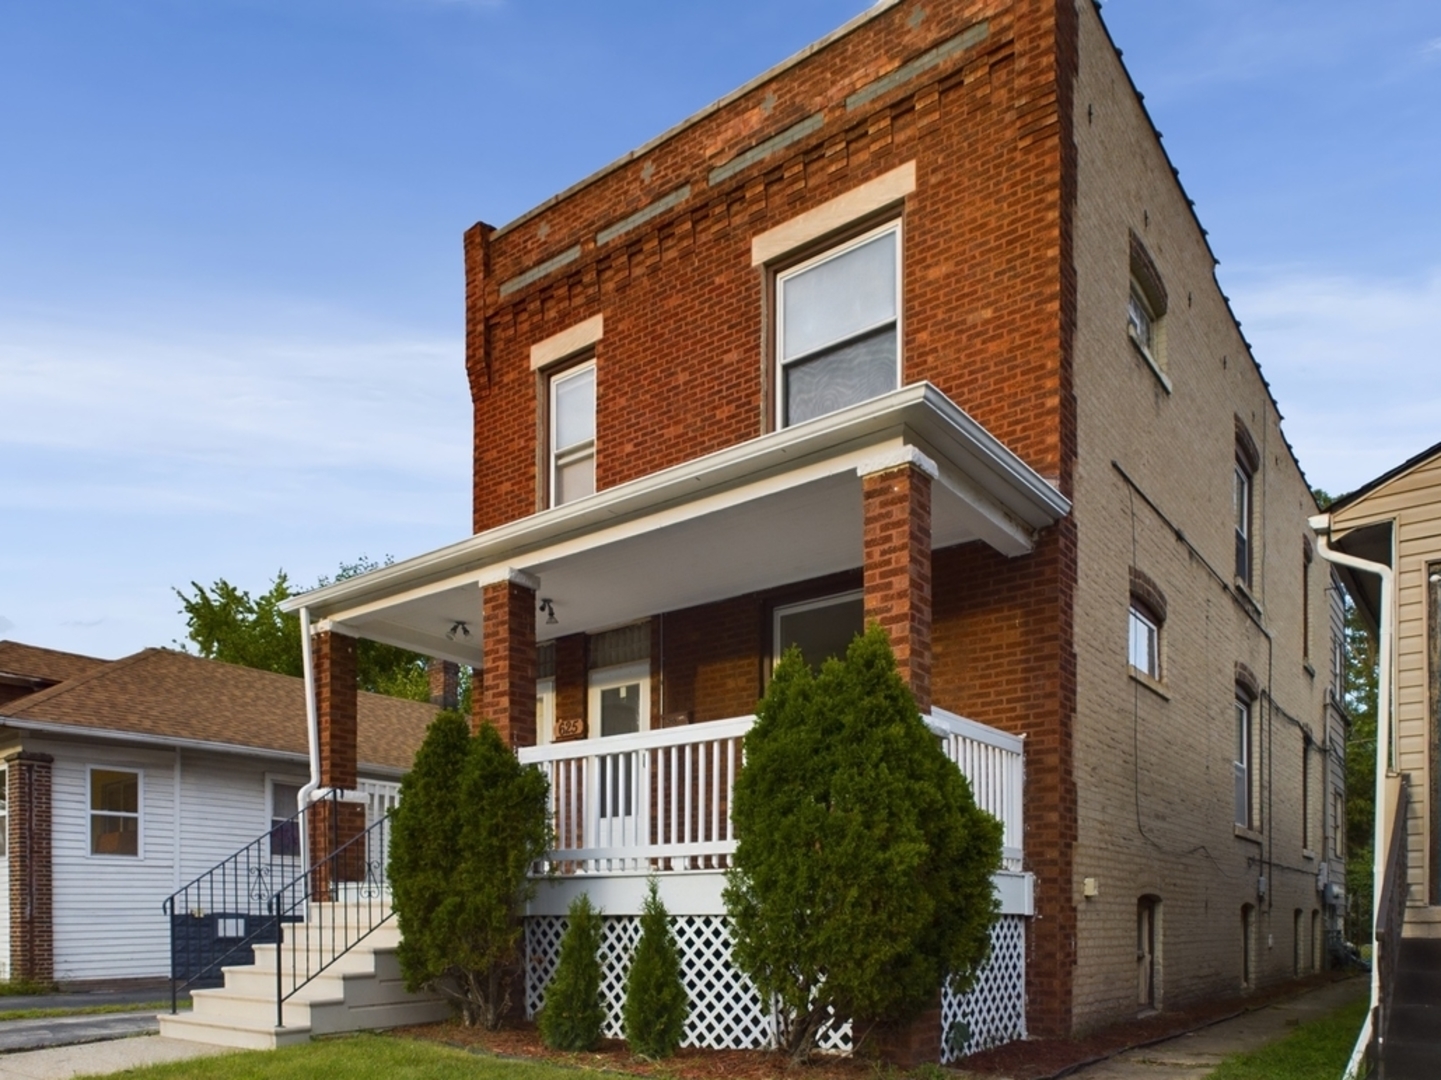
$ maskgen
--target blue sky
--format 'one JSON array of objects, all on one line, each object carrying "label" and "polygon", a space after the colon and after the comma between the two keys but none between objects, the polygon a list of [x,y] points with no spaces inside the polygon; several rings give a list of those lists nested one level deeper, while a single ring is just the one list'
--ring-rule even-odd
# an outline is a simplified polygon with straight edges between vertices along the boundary
[{"label": "blue sky", "polygon": [[[0,637],[111,657],[184,637],[171,587],[223,577],[257,590],[281,567],[305,583],[360,555],[405,557],[466,535],[469,520],[468,401],[462,361],[462,231],[478,218],[500,224],[668,127],[858,13],[861,0],[692,0],[688,4],[611,0],[49,0],[0,6]],[[1219,274],[1280,402],[1289,435],[1313,484],[1346,491],[1441,438],[1441,7],[1432,0],[1372,0],[1363,17],[1341,0],[1111,0],[1103,10],[1222,261]]]}]

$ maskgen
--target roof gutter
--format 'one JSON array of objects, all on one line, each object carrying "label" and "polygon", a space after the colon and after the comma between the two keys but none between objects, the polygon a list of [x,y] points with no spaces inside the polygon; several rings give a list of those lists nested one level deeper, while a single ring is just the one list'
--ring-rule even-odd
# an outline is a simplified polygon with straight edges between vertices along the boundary
[{"label": "roof gutter", "polygon": [[[1385,854],[1389,849],[1386,779],[1391,771],[1392,725],[1393,663],[1395,612],[1394,569],[1385,564],[1364,559],[1333,549],[1330,545],[1331,515],[1327,513],[1310,518],[1308,523],[1317,533],[1319,554],[1327,561],[1357,571],[1376,574],[1380,580],[1378,631],[1378,686],[1373,851],[1373,942],[1380,928],[1382,893],[1386,869]],[[1370,1006],[1342,1080],[1355,1080],[1364,1062],[1365,1052],[1373,1037],[1373,1019],[1381,1002],[1380,964],[1374,956],[1371,968]],[[1405,827],[1404,822],[1390,822],[1390,827]]]}]

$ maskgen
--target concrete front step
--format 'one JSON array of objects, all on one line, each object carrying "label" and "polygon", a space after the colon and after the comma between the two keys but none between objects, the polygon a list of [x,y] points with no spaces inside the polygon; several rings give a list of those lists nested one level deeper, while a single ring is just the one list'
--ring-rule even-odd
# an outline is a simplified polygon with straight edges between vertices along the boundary
[{"label": "concrete front step", "polygon": [[283,1026],[276,1026],[276,977],[277,945],[258,945],[255,950],[256,964],[224,968],[224,987],[193,991],[193,1013],[161,1016],[162,1033],[175,1038],[245,1048],[270,1048],[305,1041],[315,1035],[442,1021],[451,1014],[447,1000],[435,995],[407,993],[395,953],[400,938],[393,922],[385,924],[345,953],[334,957],[327,933],[305,925],[287,928],[287,941],[278,947],[282,989],[287,992],[310,973],[317,973],[283,1004]]},{"label": "concrete front step", "polygon": [[1406,908],[1402,933],[1403,938],[1424,938],[1441,939],[1441,907],[1434,906]]}]

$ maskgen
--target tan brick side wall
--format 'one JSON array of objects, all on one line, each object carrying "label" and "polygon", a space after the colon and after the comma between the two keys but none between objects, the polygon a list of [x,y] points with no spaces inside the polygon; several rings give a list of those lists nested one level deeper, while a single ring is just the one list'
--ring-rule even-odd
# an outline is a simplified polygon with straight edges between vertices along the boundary
[{"label": "tan brick side wall", "polygon": [[[1081,0],[1081,63],[1074,108],[1079,159],[1076,246],[1079,303],[1076,354],[1079,447],[1075,516],[1078,542],[1076,765],[1079,829],[1070,903],[1077,908],[1076,1026],[1086,1028],[1135,1015],[1137,1008],[1136,914],[1141,895],[1160,897],[1161,1007],[1241,992],[1241,905],[1258,904],[1256,982],[1265,983],[1291,975],[1293,915],[1299,907],[1308,939],[1319,861],[1304,858],[1301,845],[1303,725],[1314,735],[1311,800],[1321,792],[1325,677],[1306,673],[1301,628],[1302,543],[1313,504],[1283,440],[1277,415],[1214,278],[1211,256],[1089,1]],[[1165,282],[1164,363],[1174,391],[1168,392],[1126,336],[1131,230],[1140,237]],[[1166,595],[1160,692],[1131,678],[1126,654],[1131,566],[1150,576]],[[1233,585],[1232,476],[1238,415],[1261,451],[1255,482],[1254,606]],[[1255,709],[1252,751],[1256,838],[1236,836],[1233,798],[1234,688],[1238,661],[1256,672],[1264,697]],[[1325,633],[1326,574],[1311,574],[1313,633]],[[1099,895],[1083,898],[1083,879],[1096,878]]]},{"label": "tan brick side wall", "polygon": [[[1055,84],[1055,2],[988,3],[896,7],[729,106],[509,231],[493,234],[480,227],[467,234],[468,365],[475,394],[475,527],[479,532],[536,510],[537,380],[529,365],[530,345],[600,312],[606,320],[597,360],[597,482],[602,489],[758,435],[770,425],[765,272],[751,265],[751,237],[909,161],[917,162],[918,185],[905,204],[903,382],[931,380],[1046,476],[1063,472],[1062,296],[1056,268],[1062,248],[1060,203],[1063,116]],[[990,22],[986,40],[864,107],[847,111],[844,98],[861,84],[984,19]],[[819,110],[826,119],[819,131],[711,188],[707,170]],[[688,183],[689,200],[599,247],[596,232]],[[537,283],[501,297],[500,284],[579,243],[580,257]]]}]

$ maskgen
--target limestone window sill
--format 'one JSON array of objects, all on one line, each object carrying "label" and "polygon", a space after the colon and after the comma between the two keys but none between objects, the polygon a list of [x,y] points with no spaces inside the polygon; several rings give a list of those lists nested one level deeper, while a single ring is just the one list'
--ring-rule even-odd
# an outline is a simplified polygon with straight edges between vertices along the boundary
[{"label": "limestone window sill", "polygon": [[1171,701],[1171,696],[1164,684],[1133,665],[1130,665],[1129,672],[1130,678],[1165,701]]},{"label": "limestone window sill", "polygon": [[1173,393],[1172,383],[1168,376],[1163,370],[1150,351],[1141,344],[1135,337],[1131,336],[1129,340],[1136,353],[1142,358],[1168,395]]},{"label": "limestone window sill", "polygon": [[1260,844],[1264,843],[1264,838],[1261,832],[1238,824],[1234,826],[1234,834],[1237,838]]}]

